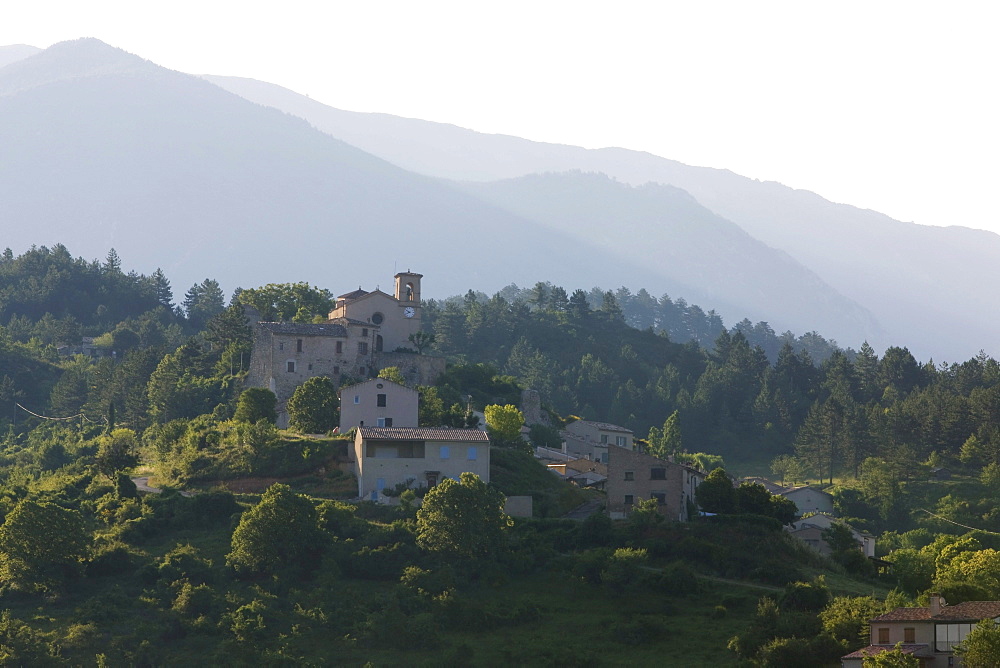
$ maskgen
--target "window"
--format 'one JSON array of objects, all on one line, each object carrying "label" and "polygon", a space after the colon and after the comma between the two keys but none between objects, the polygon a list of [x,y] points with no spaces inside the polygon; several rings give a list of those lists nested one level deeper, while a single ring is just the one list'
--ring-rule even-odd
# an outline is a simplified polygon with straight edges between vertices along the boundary
[{"label": "window", "polygon": [[383,314],[379,312],[375,312],[371,317],[371,321],[376,325],[381,325],[384,320]]},{"label": "window", "polygon": [[602,434],[600,438],[601,445],[602,444],[608,444],[608,435],[604,434]]},{"label": "window", "polygon": [[392,418],[377,418],[377,427],[392,427]]},{"label": "window", "polygon": [[337,341],[335,347],[335,352],[338,354],[342,354],[343,350],[343,342],[341,341]]},{"label": "window", "polygon": [[903,642],[907,644],[915,644],[915,628],[904,628],[904,638]]},{"label": "window", "polygon": [[377,407],[386,407],[387,403],[387,394],[377,394]]},{"label": "window", "polygon": [[337,365],[333,367],[333,372],[335,375],[339,375],[340,373],[340,369],[339,365]]},{"label": "window", "polygon": [[440,446],[440,451],[439,453],[440,459],[450,459],[450,446]]},{"label": "window", "polygon": [[363,338],[367,338],[368,336],[368,329],[366,328],[362,328],[362,336]]},{"label": "window", "polygon": [[311,363],[309,364],[308,365],[308,370],[311,371],[313,370],[313,364]]},{"label": "window", "polygon": [[634,504],[634,496],[632,495],[625,495],[624,499],[624,503],[626,506],[630,506]]},{"label": "window", "polygon": [[384,419],[386,428],[387,427],[392,427],[393,418],[389,417],[385,418]]},{"label": "window", "polygon": [[360,397],[359,395],[355,395],[353,401],[353,402],[355,405],[360,404]]},{"label": "window", "polygon": [[627,481],[633,481],[634,479],[634,472],[632,471],[625,471],[624,474],[624,480]]},{"label": "window", "polygon": [[296,352],[302,353],[303,349],[303,340],[301,339],[297,339],[296,346]]},{"label": "window", "polygon": [[654,492],[650,494],[650,498],[656,500],[658,505],[663,505],[666,501],[666,493]]},{"label": "window", "polygon": [[626,437],[624,436],[616,436],[616,445],[620,447],[626,447],[627,441]]},{"label": "window", "polygon": [[889,635],[890,628],[883,627],[878,629],[878,645],[886,645],[890,644]]},{"label": "window", "polygon": [[661,467],[659,468],[650,468],[650,480],[666,480],[666,469]]},{"label": "window", "polygon": [[293,361],[289,361],[287,362],[286,363],[286,371],[289,372],[295,372],[295,362]]},{"label": "window", "polygon": [[363,378],[367,376],[367,371],[366,367],[362,366],[360,367],[359,368],[359,375]]},{"label": "window", "polygon": [[279,342],[279,350],[283,350],[284,348],[284,342]]},{"label": "window", "polygon": [[477,448],[474,446],[470,446],[467,450],[467,461],[476,461],[478,456]]},{"label": "window", "polygon": [[359,342],[358,345],[358,353],[363,355],[367,354],[368,350],[368,343],[366,342]]}]

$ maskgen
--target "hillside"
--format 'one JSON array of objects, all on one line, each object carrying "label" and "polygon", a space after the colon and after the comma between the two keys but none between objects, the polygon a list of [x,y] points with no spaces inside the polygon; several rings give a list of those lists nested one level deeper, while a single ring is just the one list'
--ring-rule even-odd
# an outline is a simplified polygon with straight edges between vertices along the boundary
[{"label": "hillside", "polygon": [[[92,39],[59,44],[0,69],[0,138],[7,150],[0,168],[0,195],[5,203],[6,243],[19,253],[34,244],[64,243],[85,257],[102,257],[110,246],[145,275],[160,265],[179,291],[211,274],[226,289],[291,279],[326,285],[337,293],[359,284],[376,287],[399,269],[436,267],[428,282],[429,296],[454,294],[474,285],[492,292],[516,280],[525,284],[548,279],[568,286],[623,285],[698,301],[734,322],[746,317],[767,318],[779,329],[822,330],[855,347],[876,328],[871,317],[786,256],[742,235],[718,236],[720,229],[736,229],[701,211],[693,218],[677,198],[647,198],[631,206],[645,209],[645,218],[664,223],[656,243],[606,243],[606,230],[615,228],[605,215],[582,234],[554,218],[522,215],[510,203],[404,170],[310,127],[302,120],[247,101],[199,79],[165,69]],[[686,247],[693,255],[668,265],[655,258]],[[615,206],[627,204],[630,190],[616,193]],[[771,300],[774,286],[782,286],[782,299]],[[678,236],[684,227],[697,243]],[[734,265],[729,259],[745,256],[747,260]],[[769,300],[781,308],[762,309]],[[733,247],[726,257],[715,251]]]},{"label": "hillside", "polygon": [[160,265],[180,291],[210,274],[227,289],[290,279],[338,287],[383,284],[396,268],[437,266],[431,285],[447,294],[477,283],[499,288],[513,277],[540,281],[556,275],[560,280],[655,283],[654,272],[622,268],[626,256],[610,266],[581,266],[580,258],[593,257],[600,251],[588,242],[566,237],[480,201],[445,184],[403,170],[315,130],[299,119],[246,101],[194,77],[170,71],[92,39],[59,44],[0,69],[0,142],[5,148],[0,174],[5,244],[20,252],[35,244],[64,243],[85,257],[103,257],[110,247],[146,275]]},{"label": "hillside", "polygon": [[[747,178],[726,170],[691,166],[647,153],[616,148],[592,149],[536,142],[515,137],[485,134],[441,123],[334,109],[274,85],[246,79],[212,76],[207,79],[246,98],[304,118],[319,129],[403,167],[424,174],[458,180],[491,181],[541,173],[574,170],[600,172],[636,187],[651,181],[684,189],[714,213],[735,223],[764,244],[785,252],[846,298],[877,315],[883,331],[870,333],[872,345],[879,349],[904,342],[917,354],[939,360],[966,359],[982,348],[993,353],[1000,336],[1000,295],[990,288],[1000,277],[1000,235],[959,226],[978,222],[955,220],[956,227],[938,228],[897,221],[876,212],[831,202],[811,192]],[[839,336],[843,343],[856,346],[869,333],[858,329],[853,336]],[[650,235],[644,241],[653,247],[669,245],[668,235]],[[783,305],[775,299],[775,312]]]}]

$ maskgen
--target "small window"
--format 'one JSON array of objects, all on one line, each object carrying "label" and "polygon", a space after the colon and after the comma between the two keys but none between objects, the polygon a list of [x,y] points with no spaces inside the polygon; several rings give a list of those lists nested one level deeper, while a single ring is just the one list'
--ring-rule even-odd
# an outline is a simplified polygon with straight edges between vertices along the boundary
[{"label": "small window", "polygon": [[385,418],[384,419],[386,428],[387,427],[392,427],[393,425],[393,418],[389,417]]},{"label": "small window", "polygon": [[634,472],[632,471],[625,471],[624,474],[624,480],[627,481],[633,481],[634,479]]},{"label": "small window", "polygon": [[904,638],[903,642],[907,644],[915,644],[915,628],[904,628]]},{"label": "small window", "polygon": [[367,371],[366,367],[362,366],[360,367],[359,368],[359,375],[363,378],[367,376]]},{"label": "small window", "polygon": [[382,313],[377,312],[372,315],[371,320],[375,325],[381,325],[384,320],[384,317]]},{"label": "small window", "polygon": [[889,633],[890,629],[886,627],[882,627],[878,629],[878,645],[886,645],[890,644]]},{"label": "small window", "polygon": [[377,427],[384,427],[386,426],[385,422],[385,418],[377,418]]},{"label": "small window", "polygon": [[440,446],[440,451],[439,453],[440,459],[450,459],[450,446]]},{"label": "small window", "polygon": [[311,371],[313,370],[313,365],[314,364],[310,363],[308,365],[308,370]]},{"label": "small window", "polygon": [[600,438],[601,445],[602,444],[608,444],[608,435],[604,434],[602,434]]},{"label": "small window", "polygon": [[387,394],[377,394],[377,407],[387,407]]},{"label": "small window", "polygon": [[335,346],[335,350],[337,354],[341,354],[343,351],[343,342],[341,341],[337,341]]},{"label": "small window", "polygon": [[279,342],[279,350],[284,350],[284,342]]},{"label": "small window", "polygon": [[293,361],[288,361],[286,364],[286,368],[287,372],[295,372],[295,362]]},{"label": "small window", "polygon": [[632,495],[625,495],[624,499],[624,503],[626,506],[630,506],[634,504],[634,496]]},{"label": "small window", "polygon": [[339,375],[340,373],[340,369],[339,365],[335,365],[333,368],[333,372],[335,375]]},{"label": "small window", "polygon": [[303,340],[301,339],[297,339],[296,346],[296,352],[302,353],[303,349]]},{"label": "small window", "polygon": [[360,404],[360,397],[359,395],[355,395],[353,399],[353,402],[355,405]]},{"label": "small window", "polygon": [[474,446],[469,446],[467,452],[467,460],[472,461],[476,461],[478,456],[477,448]]},{"label": "small window", "polygon": [[662,505],[665,504],[666,498],[666,493],[654,492],[650,496],[651,499],[655,499],[658,505]]},{"label": "small window", "polygon": [[650,468],[650,480],[666,480],[666,469],[661,467],[657,468]]},{"label": "small window", "polygon": [[362,328],[362,336],[363,338],[367,338],[368,336],[368,329],[366,328]]},{"label": "small window", "polygon": [[626,437],[624,436],[616,436],[616,445],[620,447],[626,447],[627,441]]},{"label": "small window", "polygon": [[368,342],[358,342],[358,354],[366,355],[368,351]]}]

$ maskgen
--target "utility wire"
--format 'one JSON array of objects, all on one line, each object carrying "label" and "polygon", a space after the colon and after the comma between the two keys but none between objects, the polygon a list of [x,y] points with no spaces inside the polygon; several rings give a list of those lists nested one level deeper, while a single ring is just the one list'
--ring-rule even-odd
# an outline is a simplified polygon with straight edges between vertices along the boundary
[{"label": "utility wire", "polygon": [[88,422],[95,424],[100,424],[100,423],[89,418],[82,412],[72,416],[66,417],[51,417],[38,414],[28,409],[16,402],[14,405],[23,410],[31,415],[42,419],[54,421],[67,421],[76,419],[81,417]]},{"label": "utility wire", "polygon": [[918,508],[917,510],[924,512],[938,519],[970,530],[993,535],[1000,535],[1000,533],[976,528],[962,524],[930,512],[926,509]]}]

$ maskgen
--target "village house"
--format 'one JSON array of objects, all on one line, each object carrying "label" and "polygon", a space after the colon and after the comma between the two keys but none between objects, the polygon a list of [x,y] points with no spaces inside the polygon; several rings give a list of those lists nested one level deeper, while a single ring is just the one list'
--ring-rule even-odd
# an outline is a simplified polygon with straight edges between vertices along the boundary
[{"label": "village house", "polygon": [[991,618],[1000,621],[1000,601],[970,601],[949,606],[941,596],[932,593],[930,597],[930,605],[925,607],[899,608],[875,618],[870,621],[870,646],[840,658],[843,668],[860,668],[865,657],[893,649],[900,642],[902,651],[919,659],[921,667],[931,668],[961,666],[961,658],[954,655],[953,647],[963,641],[968,634],[981,620]]},{"label": "village house", "polygon": [[360,498],[378,501],[383,490],[405,482],[411,487],[432,487],[445,478],[458,479],[462,472],[473,472],[486,482],[490,480],[490,442],[486,432],[476,429],[375,427],[365,426],[357,429],[354,442],[355,470]]},{"label": "village house", "polygon": [[568,424],[560,434],[563,440],[563,450],[566,454],[581,458],[607,463],[609,446],[616,446],[626,448],[630,450],[634,449],[633,432],[626,428],[614,424],[582,420],[578,420]]},{"label": "village house", "polygon": [[445,358],[413,353],[409,337],[421,327],[420,274],[405,272],[396,274],[394,296],[378,291],[368,292],[361,289],[339,296],[325,323],[293,323],[259,322],[252,327],[252,351],[246,386],[269,388],[277,397],[278,427],[284,428],[288,426],[287,402],[296,388],[311,377],[326,376],[337,387],[343,378],[366,379],[376,374],[379,369],[392,366],[398,367],[409,385],[430,384],[445,370]]},{"label": "village house", "polygon": [[623,519],[630,513],[635,504],[644,499],[656,499],[659,511],[670,520],[687,521],[696,511],[695,490],[705,476],[703,472],[686,465],[661,459],[621,447],[610,447],[609,451],[608,478],[605,484],[608,511],[611,519]]},{"label": "village house", "polygon": [[833,497],[826,492],[806,486],[796,486],[777,493],[794,502],[797,508],[798,514],[815,513],[834,514]]},{"label": "village house", "polygon": [[414,389],[380,378],[375,378],[340,389],[340,431],[343,433],[354,427],[365,426],[388,427],[418,427],[419,393]]},{"label": "village house", "polygon": [[863,552],[866,557],[874,558],[876,540],[874,535],[866,532],[859,532],[842,521],[828,514],[818,513],[798,520],[784,528],[794,537],[802,541],[822,554],[827,555],[831,554],[831,549],[822,533],[827,530],[835,523],[841,524],[847,527],[858,544],[859,549]]}]

